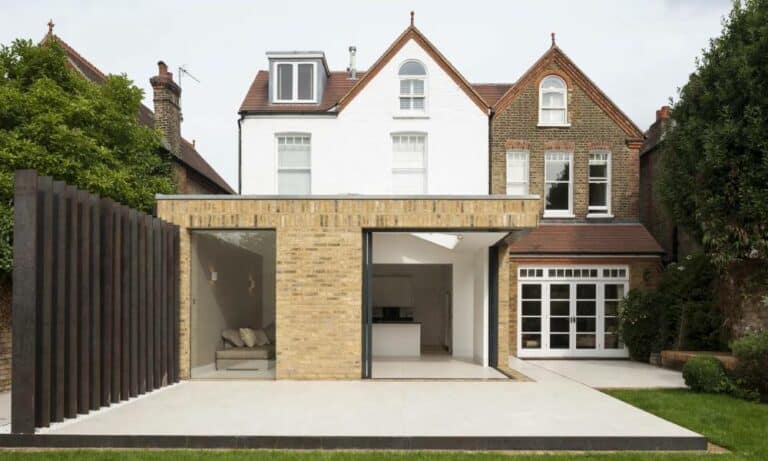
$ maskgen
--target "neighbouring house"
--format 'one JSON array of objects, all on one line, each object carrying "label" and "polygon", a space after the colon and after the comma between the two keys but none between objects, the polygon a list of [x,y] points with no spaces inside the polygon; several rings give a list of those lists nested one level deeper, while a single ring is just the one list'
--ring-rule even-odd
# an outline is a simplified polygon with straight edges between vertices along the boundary
[{"label": "neighbouring house", "polygon": [[[138,115],[140,122],[149,127],[159,129],[163,135],[163,147],[171,154],[173,172],[179,194],[233,194],[234,190],[229,185],[210,165],[196,149],[194,141],[190,142],[181,136],[181,126],[182,118],[180,102],[181,88],[173,81],[173,77],[164,63],[160,61],[158,75],[152,78],[151,82],[154,92],[154,112],[142,104]],[[0,289],[0,391],[9,389],[11,380],[10,356],[11,352],[10,309],[10,294],[7,289]],[[54,40],[63,48],[71,68],[88,80],[100,84],[106,81],[107,76],[52,31],[53,24],[49,22],[49,33],[43,38],[42,43]]]},{"label": "neighbouring house", "polygon": [[[513,84],[471,84],[412,23],[366,71],[357,70],[353,46],[347,71],[331,71],[321,51],[277,51],[267,53],[268,70],[258,72],[240,107],[240,196],[158,196],[158,216],[180,227],[180,377],[185,378],[264,377],[282,379],[430,378],[502,378],[510,374],[507,357],[627,357],[617,330],[617,305],[629,289],[654,285],[663,250],[639,221],[639,155],[644,133],[553,43],[543,56]],[[262,339],[242,346],[252,333],[237,334],[240,328],[252,328]]]},{"label": "neighbouring house", "polygon": [[700,249],[700,247],[690,235],[675,222],[662,203],[657,187],[660,164],[665,153],[662,147],[666,133],[672,128],[673,121],[670,117],[671,107],[664,105],[656,113],[656,120],[648,129],[645,134],[645,140],[640,152],[640,220],[663,248],[665,253],[664,262],[673,262]]}]

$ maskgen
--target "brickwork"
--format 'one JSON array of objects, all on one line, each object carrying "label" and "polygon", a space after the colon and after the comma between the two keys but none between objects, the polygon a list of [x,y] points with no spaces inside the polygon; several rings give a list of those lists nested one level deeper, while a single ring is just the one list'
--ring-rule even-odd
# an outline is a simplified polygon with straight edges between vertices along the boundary
[{"label": "brickwork", "polygon": [[541,79],[550,74],[565,75],[559,60],[553,60],[539,70],[535,78],[523,79],[523,85],[515,99],[496,113],[491,122],[491,172],[490,185],[492,194],[506,194],[506,153],[508,149],[521,148],[529,150],[529,193],[541,195],[543,210],[544,190],[544,155],[547,150],[565,150],[573,153],[574,183],[573,210],[577,220],[585,220],[588,204],[588,158],[591,151],[608,149],[611,153],[612,174],[611,189],[611,211],[617,221],[638,221],[639,145],[626,132],[594,99],[594,91],[588,91],[579,86],[575,79],[565,78],[568,88],[568,117],[569,127],[538,127],[538,86]]},{"label": "brickwork", "polygon": [[629,288],[645,290],[656,286],[659,280],[662,268],[660,258],[656,257],[648,258],[550,258],[543,259],[523,258],[507,255],[508,262],[509,282],[508,286],[509,312],[508,320],[509,342],[509,352],[511,356],[516,356],[517,352],[518,284],[519,266],[542,264],[583,265],[599,264],[606,265],[629,265]]},{"label": "brickwork", "polygon": [[181,157],[181,117],[180,99],[181,89],[173,80],[172,73],[168,72],[167,65],[161,61],[158,64],[159,74],[149,79],[154,91],[154,106],[155,110],[154,119],[154,127],[162,133],[169,151],[174,155]]},{"label": "brickwork", "polygon": [[[260,200],[254,199],[188,200],[175,198],[158,200],[158,217],[181,226],[180,346],[181,378],[188,378],[190,362],[190,248],[189,229],[276,229],[277,252],[276,342],[277,354],[276,374],[278,379],[359,379],[361,371],[362,230],[367,229],[516,229],[537,226],[540,205],[537,200],[459,199],[330,199]],[[508,338],[507,320],[500,322],[499,338]]]}]

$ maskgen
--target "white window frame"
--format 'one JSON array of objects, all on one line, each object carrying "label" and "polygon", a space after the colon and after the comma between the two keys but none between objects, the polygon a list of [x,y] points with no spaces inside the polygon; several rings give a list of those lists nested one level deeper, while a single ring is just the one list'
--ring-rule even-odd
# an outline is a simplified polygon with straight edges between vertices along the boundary
[{"label": "white window frame", "polygon": [[[276,133],[274,138],[275,148],[275,173],[274,188],[275,194],[280,195],[279,186],[279,177],[281,171],[306,171],[309,175],[309,194],[312,194],[312,162],[313,158],[312,151],[312,137],[310,133],[296,132],[283,132],[281,133]],[[280,149],[279,138],[282,137],[304,137],[309,138],[309,167],[305,168],[280,168]],[[282,194],[285,195],[295,195],[293,194]],[[298,195],[305,195],[303,194],[295,194]]]},{"label": "white window frame", "polygon": [[[392,171],[392,195],[410,195],[397,192],[394,190],[395,175],[400,174],[412,174],[420,172],[423,176],[423,191],[416,195],[426,195],[428,192],[428,137],[427,133],[421,132],[396,132],[391,134],[392,164],[391,173]],[[402,136],[419,136],[423,138],[424,151],[423,156],[423,168],[396,168],[394,165],[394,154],[395,138]]]},{"label": "white window frame", "polygon": [[[401,116],[424,116],[427,114],[428,100],[428,76],[425,65],[421,61],[412,59],[402,62],[398,68],[398,92],[397,109]],[[412,99],[419,96],[412,93],[402,93],[402,80],[421,80],[423,83],[423,95],[424,109],[413,109],[415,108],[405,109],[401,109],[401,101],[405,98]],[[400,75],[400,69],[409,62],[415,62],[421,65],[425,72],[424,76]]]},{"label": "white window frame", "polygon": [[[587,205],[588,203],[588,218],[593,217],[612,217],[611,212],[611,198],[612,176],[611,152],[602,150],[590,152],[589,156],[587,172],[588,178],[588,195],[589,193],[589,185],[594,183],[597,184],[606,184],[606,206],[589,206],[590,197],[588,196]],[[606,165],[606,178],[593,178],[591,174],[590,167],[594,164],[604,164]]]},{"label": "white window frame", "polygon": [[[543,216],[546,218],[571,218],[575,217],[573,213],[573,187],[574,183],[573,152],[561,151],[546,151],[544,158],[544,186],[543,195],[544,205],[543,203],[544,211]],[[549,162],[558,160],[560,159],[551,159],[549,157],[555,155],[563,155],[567,156],[569,164],[569,170],[568,191],[569,195],[568,200],[568,210],[547,210],[547,189],[546,187],[548,183],[562,183],[565,181],[551,181],[547,180],[547,170]]]},{"label": "white window frame", "polygon": [[[506,181],[506,191],[507,195],[529,195],[530,177],[530,167],[529,169],[530,154],[528,150],[520,149],[509,149],[506,153],[506,167],[505,171]],[[524,175],[524,181],[510,181],[509,174],[510,158],[515,156],[522,156]],[[510,191],[510,185],[520,185],[521,183],[524,187],[524,190],[522,194],[512,194]]]},{"label": "white window frame", "polygon": [[[273,102],[278,103],[318,103],[318,86],[317,63],[313,61],[291,61],[289,62],[275,62],[273,72],[274,76],[272,80],[273,94]],[[298,99],[298,66],[307,64],[312,65],[312,77],[313,99]],[[278,66],[289,65],[293,66],[292,75],[292,99],[279,99],[279,90],[278,92],[279,81]]]},{"label": "white window frame", "polygon": [[[571,357],[622,358],[628,357],[628,350],[622,341],[619,348],[605,348],[605,331],[605,285],[622,285],[625,297],[629,291],[630,271],[628,265],[552,265],[544,264],[532,266],[525,265],[518,268],[517,298],[517,348],[518,358],[567,358]],[[567,284],[571,285],[569,303],[574,307],[577,301],[576,284],[595,284],[597,292],[596,307],[596,330],[597,347],[593,349],[578,349],[573,343],[570,349],[549,349],[550,293],[550,284]],[[522,288],[524,284],[541,285],[541,310],[540,314],[541,322],[539,333],[541,337],[541,348],[524,348],[522,344],[523,329]],[[612,318],[616,316],[606,316]]]},{"label": "white window frame", "polygon": [[[545,127],[569,127],[570,125],[568,115],[568,88],[567,84],[563,78],[555,74],[550,74],[542,79],[539,85],[539,114],[538,126]],[[563,85],[563,89],[555,91],[549,89],[548,93],[559,93],[563,95],[563,107],[544,107],[544,83],[551,78],[559,80]],[[542,116],[545,110],[562,110],[564,114],[564,122],[546,122]]]}]

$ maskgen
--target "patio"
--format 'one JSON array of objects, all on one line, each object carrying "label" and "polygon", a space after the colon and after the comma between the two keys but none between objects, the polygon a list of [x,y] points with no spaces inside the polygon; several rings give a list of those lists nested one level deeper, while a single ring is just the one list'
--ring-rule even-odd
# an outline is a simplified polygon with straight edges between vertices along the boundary
[{"label": "patio", "polygon": [[109,436],[145,438],[145,443],[175,445],[174,439],[187,445],[196,438],[214,440],[229,437],[238,444],[268,438],[295,438],[305,444],[310,437],[323,446],[345,440],[349,447],[369,446],[378,447],[459,447],[493,449],[615,449],[653,450],[706,449],[706,440],[697,434],[642,411],[591,388],[532,363],[511,358],[511,367],[533,379],[529,381],[504,380],[469,381],[185,381],[134,399],[38,431],[39,436],[60,438],[65,435],[96,436],[91,441]]}]

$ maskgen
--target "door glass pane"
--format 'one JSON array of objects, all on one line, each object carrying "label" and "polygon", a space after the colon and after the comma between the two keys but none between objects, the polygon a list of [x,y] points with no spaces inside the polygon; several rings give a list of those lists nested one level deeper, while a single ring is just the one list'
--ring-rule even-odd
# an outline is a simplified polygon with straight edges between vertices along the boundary
[{"label": "door glass pane", "polygon": [[596,335],[592,334],[578,334],[576,340],[576,345],[577,349],[596,349]]},{"label": "door glass pane", "polygon": [[522,320],[521,331],[521,348],[526,349],[540,349],[542,345],[541,329],[542,329],[541,305],[542,287],[540,284],[523,284],[521,287],[521,299],[522,309],[521,316]]},{"label": "door glass pane", "polygon": [[570,328],[570,317],[550,317],[550,331],[555,332],[569,332]]},{"label": "door glass pane", "polygon": [[570,334],[550,334],[550,349],[570,349]]},{"label": "door glass pane", "polygon": [[620,349],[624,347],[622,342],[618,334],[618,312],[621,299],[624,297],[624,284],[606,284],[604,287],[604,296],[605,300],[604,309],[605,314],[603,319],[604,333],[604,349]]},{"label": "door glass pane", "polygon": [[550,315],[555,316],[570,316],[570,301],[550,301]]},{"label": "door glass pane", "polygon": [[550,349],[570,349],[571,345],[570,340],[571,319],[570,314],[570,302],[571,284],[550,284],[550,333],[549,337]]},{"label": "door glass pane", "polygon": [[577,296],[576,317],[576,349],[595,349],[597,346],[597,339],[596,335],[597,325],[597,284],[577,284],[576,291]]},{"label": "door glass pane", "polygon": [[596,301],[583,301],[579,300],[581,301],[577,301],[577,316],[596,316]]},{"label": "door glass pane", "polygon": [[561,299],[570,300],[570,284],[552,284],[550,287],[550,298],[554,300],[555,299]]}]

